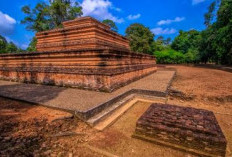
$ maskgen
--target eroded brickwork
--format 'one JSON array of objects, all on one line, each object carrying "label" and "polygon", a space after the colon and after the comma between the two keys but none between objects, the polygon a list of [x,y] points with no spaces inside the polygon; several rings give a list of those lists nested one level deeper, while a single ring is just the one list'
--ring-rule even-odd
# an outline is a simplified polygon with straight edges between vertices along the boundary
[{"label": "eroded brickwork", "polygon": [[68,21],[63,23],[63,28],[46,31],[37,33],[36,35],[37,41],[37,50],[40,52],[63,50],[73,50],[89,48],[115,48],[125,50],[129,50],[129,43],[128,39],[110,30],[110,27],[90,17],[82,17],[74,20]]},{"label": "eroded brickwork", "polygon": [[58,52],[15,54],[10,54],[0,55],[0,78],[6,80],[18,81],[23,82],[44,84],[53,85],[75,87],[94,90],[110,92],[133,81],[143,77],[156,71],[156,66],[154,57],[147,55],[138,54],[129,52],[123,52],[115,50],[103,49],[90,49],[83,51],[83,50],[63,52]]},{"label": "eroded brickwork", "polygon": [[156,61],[154,57],[149,55],[134,53],[129,50],[129,41],[124,37],[110,30],[110,27],[90,17],[83,17],[63,23],[63,28],[36,33],[37,41],[37,49],[39,52],[19,54],[6,54],[0,55],[0,79],[33,83],[64,86],[75,87],[100,91],[110,92],[133,81],[155,72],[156,70]]},{"label": "eroded brickwork", "polygon": [[200,109],[196,109],[188,107],[181,107],[172,105],[164,104],[152,104],[146,112],[141,116],[137,122],[136,126],[135,135],[147,137],[155,140],[153,141],[161,141],[168,144],[173,144],[181,146],[184,148],[191,149],[213,155],[225,156],[227,142],[213,113],[213,112],[205,110]]}]

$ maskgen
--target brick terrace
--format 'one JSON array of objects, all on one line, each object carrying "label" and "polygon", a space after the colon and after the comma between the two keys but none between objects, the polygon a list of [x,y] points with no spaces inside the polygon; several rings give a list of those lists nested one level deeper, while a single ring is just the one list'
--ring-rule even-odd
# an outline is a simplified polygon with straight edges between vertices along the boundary
[{"label": "brick terrace", "polygon": [[111,92],[129,83],[153,73],[157,70],[155,57],[150,55],[138,53],[134,53],[130,51],[128,39],[110,30],[110,27],[90,17],[82,17],[74,20],[63,22],[63,28],[36,33],[37,43],[37,48],[38,52],[14,54],[4,54],[0,55],[0,79],[22,82],[32,83],[53,85],[75,87],[94,90],[98,91]]},{"label": "brick terrace", "polygon": [[181,107],[172,105],[164,104],[152,104],[149,108],[139,119],[136,124],[135,137],[143,138],[149,140],[156,142],[169,145],[177,148],[186,150],[193,149],[193,153],[200,153],[209,155],[216,155],[225,156],[227,142],[213,113],[213,112],[201,109],[196,109],[189,107]]}]

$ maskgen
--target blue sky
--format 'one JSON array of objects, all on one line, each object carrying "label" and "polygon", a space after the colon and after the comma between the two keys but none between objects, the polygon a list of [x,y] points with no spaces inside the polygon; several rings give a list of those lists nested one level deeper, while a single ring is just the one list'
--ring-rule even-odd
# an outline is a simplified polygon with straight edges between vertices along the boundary
[{"label": "blue sky", "polygon": [[[119,33],[124,35],[126,29],[130,24],[135,23],[141,23],[150,28],[156,37],[161,35],[165,37],[165,38],[169,37],[173,38],[177,35],[179,30],[188,30],[192,29],[201,30],[205,28],[204,24],[204,18],[203,16],[212,0],[144,0],[140,1],[130,0],[76,0],[81,4],[83,8],[84,15],[92,16],[100,20],[107,19],[111,19],[116,22],[119,29]],[[34,32],[29,31],[25,29],[25,25],[20,24],[20,21],[24,18],[24,14],[21,11],[22,6],[27,5],[33,7],[39,2],[43,1],[47,2],[49,0],[1,0],[0,5],[0,34],[7,38],[8,41],[12,41],[20,47],[24,49],[29,45],[30,39],[34,36]]]}]

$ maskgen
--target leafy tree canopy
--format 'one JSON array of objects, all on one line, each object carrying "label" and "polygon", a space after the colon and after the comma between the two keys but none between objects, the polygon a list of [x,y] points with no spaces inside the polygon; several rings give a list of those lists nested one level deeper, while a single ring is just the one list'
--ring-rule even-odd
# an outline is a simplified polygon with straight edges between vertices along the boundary
[{"label": "leafy tree canopy", "polygon": [[148,28],[141,24],[137,23],[133,24],[131,24],[126,30],[126,37],[130,40],[130,44],[131,50],[136,52],[145,53],[151,54],[152,52],[152,44],[154,40],[154,35]]},{"label": "leafy tree canopy", "polygon": [[198,49],[198,47],[200,44],[201,40],[201,36],[200,32],[196,31],[197,30],[193,30],[187,31],[185,32],[181,30],[180,32],[179,30],[179,35],[175,38],[171,45],[171,47],[175,50],[179,51],[183,53],[187,53],[190,48],[194,49]]},{"label": "leafy tree canopy", "polygon": [[55,28],[60,27],[62,27],[62,23],[63,21],[75,19],[77,17],[82,15],[82,7],[78,5],[80,4],[78,2],[72,3],[72,1],[70,0],[50,0],[48,4],[42,2],[37,4],[34,9],[27,6],[22,7],[22,12],[27,15],[26,16],[21,22],[22,24],[26,24],[26,28],[33,31],[37,32]]},{"label": "leafy tree canopy", "polygon": [[[73,3],[71,0],[49,0],[49,3],[47,4],[43,2],[38,3],[35,7],[36,8],[31,8],[27,6],[22,7],[22,12],[27,15],[26,16],[20,23],[25,24],[27,29],[36,32],[43,31],[55,28],[62,27],[62,22],[69,20],[72,20],[82,15],[82,8],[79,4],[78,2]],[[30,51],[36,51],[36,40],[33,38],[31,41],[27,50]]]},{"label": "leafy tree canopy", "polygon": [[37,39],[34,37],[33,37],[27,49],[27,51],[31,52],[35,52],[36,51],[36,47]]},{"label": "leafy tree canopy", "polygon": [[7,41],[4,37],[0,35],[0,53],[4,53],[7,45]]},{"label": "leafy tree canopy", "polygon": [[114,21],[107,19],[106,19],[101,22],[111,27],[111,30],[115,32],[118,32],[118,28],[115,23]]},{"label": "leafy tree canopy", "polygon": [[17,46],[12,42],[11,42],[7,44],[6,48],[6,52],[17,52],[18,50]]},{"label": "leafy tree canopy", "polygon": [[6,38],[0,35],[0,53],[13,53],[21,51],[21,49],[19,49],[13,42],[9,42],[9,44],[6,39],[4,39]]}]

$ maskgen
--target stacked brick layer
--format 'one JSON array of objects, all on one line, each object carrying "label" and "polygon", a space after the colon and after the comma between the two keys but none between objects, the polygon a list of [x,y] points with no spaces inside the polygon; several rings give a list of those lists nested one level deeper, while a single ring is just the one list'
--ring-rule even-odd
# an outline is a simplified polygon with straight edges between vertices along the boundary
[{"label": "stacked brick layer", "polygon": [[94,90],[110,92],[130,82],[138,79],[156,71],[155,59],[151,56],[147,55],[133,53],[125,51],[121,51],[114,49],[81,49],[83,50],[51,52],[43,53],[8,54],[0,55],[0,77],[1,79],[25,82],[34,83],[74,87],[83,88]]},{"label": "stacked brick layer", "polygon": [[147,137],[150,139],[154,139],[154,141],[162,141],[168,145],[172,144],[182,146],[185,148],[203,152],[207,154],[223,156],[225,156],[227,142],[221,130],[213,113],[209,111],[200,109],[196,109],[188,107],[182,107],[164,104],[152,104],[146,112],[141,116],[137,122],[136,126],[135,135],[142,137]]},{"label": "stacked brick layer", "polygon": [[37,41],[37,51],[42,52],[52,51],[71,50],[75,50],[89,48],[115,48],[125,50],[129,50],[129,43],[128,39],[110,30],[110,27],[90,17],[82,17],[74,20],[68,21],[63,23],[63,28],[46,31],[37,33],[36,35]]}]

